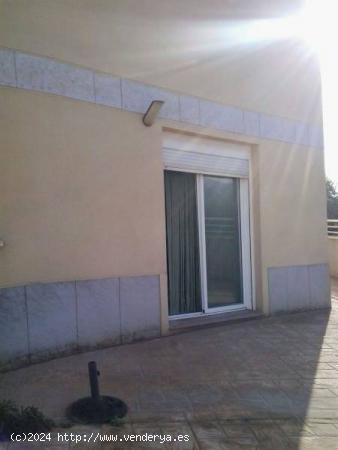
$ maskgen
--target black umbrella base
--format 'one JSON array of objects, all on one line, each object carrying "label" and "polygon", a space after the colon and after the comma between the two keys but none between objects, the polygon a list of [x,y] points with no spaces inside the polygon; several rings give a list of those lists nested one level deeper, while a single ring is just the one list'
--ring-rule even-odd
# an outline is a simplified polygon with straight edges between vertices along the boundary
[{"label": "black umbrella base", "polygon": [[69,406],[67,411],[67,415],[70,420],[77,422],[89,424],[99,424],[108,423],[117,419],[123,418],[127,413],[127,405],[121,400],[117,398],[108,396],[100,396],[99,400],[95,400],[91,397],[82,398],[76,401]]}]

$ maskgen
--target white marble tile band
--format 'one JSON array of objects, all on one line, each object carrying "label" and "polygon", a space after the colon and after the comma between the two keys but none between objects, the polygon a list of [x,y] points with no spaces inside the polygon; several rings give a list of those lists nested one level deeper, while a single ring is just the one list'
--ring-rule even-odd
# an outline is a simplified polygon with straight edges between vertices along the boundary
[{"label": "white marble tile band", "polygon": [[40,91],[54,94],[125,110],[144,114],[152,100],[164,100],[165,102],[159,117],[186,123],[199,125],[207,128],[227,131],[260,138],[319,148],[323,148],[323,131],[320,127],[284,118],[246,110],[191,96],[180,94],[154,86],[105,74],[48,58],[33,55],[8,49],[0,48],[0,85]]}]

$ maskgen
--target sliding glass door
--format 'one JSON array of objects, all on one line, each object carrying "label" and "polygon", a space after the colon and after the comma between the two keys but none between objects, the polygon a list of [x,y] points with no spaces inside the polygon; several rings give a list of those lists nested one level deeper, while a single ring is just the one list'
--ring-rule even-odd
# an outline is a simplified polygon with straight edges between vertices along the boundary
[{"label": "sliding glass door", "polygon": [[207,306],[208,309],[219,308],[230,305],[243,303],[242,294],[241,260],[240,241],[239,198],[239,186],[238,179],[208,176],[203,177],[204,197],[205,248],[206,258]]},{"label": "sliding glass door", "polygon": [[173,316],[221,312],[250,306],[251,298],[251,275],[249,233],[247,180],[231,177],[214,176],[173,171],[165,171],[165,195],[167,238],[167,254],[169,297],[169,314]]}]

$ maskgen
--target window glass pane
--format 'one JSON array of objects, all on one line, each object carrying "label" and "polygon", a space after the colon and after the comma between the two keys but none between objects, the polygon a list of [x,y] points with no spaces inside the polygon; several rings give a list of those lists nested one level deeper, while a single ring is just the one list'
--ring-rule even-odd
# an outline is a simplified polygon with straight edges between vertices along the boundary
[{"label": "window glass pane", "polygon": [[205,221],[206,257],[207,282],[208,294],[208,308],[215,308],[233,304],[242,303],[242,293],[240,243],[239,198],[239,184],[237,179],[233,178],[228,178],[204,176],[204,185]]}]

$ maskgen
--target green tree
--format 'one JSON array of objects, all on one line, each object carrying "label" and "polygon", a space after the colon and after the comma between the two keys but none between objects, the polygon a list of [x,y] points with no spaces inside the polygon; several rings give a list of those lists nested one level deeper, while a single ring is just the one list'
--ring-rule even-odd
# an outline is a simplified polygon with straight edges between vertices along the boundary
[{"label": "green tree", "polygon": [[335,183],[331,180],[327,178],[326,182],[327,198],[327,211],[328,219],[338,219],[338,192]]}]

